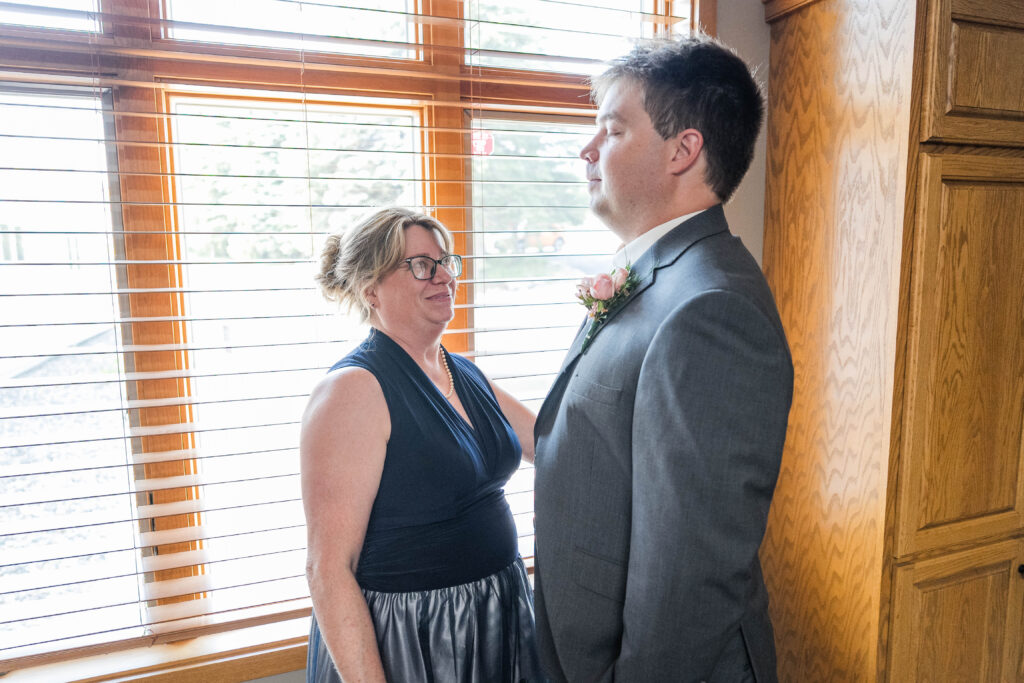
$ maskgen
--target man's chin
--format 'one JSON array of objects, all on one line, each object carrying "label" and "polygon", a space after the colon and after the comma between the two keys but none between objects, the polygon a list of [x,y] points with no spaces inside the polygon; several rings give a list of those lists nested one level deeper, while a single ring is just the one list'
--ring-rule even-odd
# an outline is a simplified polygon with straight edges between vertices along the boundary
[{"label": "man's chin", "polygon": [[614,232],[616,229],[616,224],[606,202],[591,202],[591,211],[605,226]]}]

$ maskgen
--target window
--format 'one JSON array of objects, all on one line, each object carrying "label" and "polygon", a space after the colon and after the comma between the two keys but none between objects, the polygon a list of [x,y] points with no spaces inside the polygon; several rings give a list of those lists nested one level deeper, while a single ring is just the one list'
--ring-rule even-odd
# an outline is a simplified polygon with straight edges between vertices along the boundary
[{"label": "window", "polygon": [[[690,28],[689,4],[606,0],[593,7],[562,1],[393,0],[365,3],[258,0],[239,13],[234,3],[184,0],[69,0],[0,9],[0,46],[15,47],[0,74],[0,670],[308,615],[303,522],[298,480],[297,433],[308,391],[329,366],[366,335],[366,329],[319,299],[312,278],[323,239],[381,204],[409,205],[430,212],[451,228],[467,265],[446,347],[472,357],[491,377],[537,409],[583,316],[571,293],[578,277],[605,268],[617,241],[591,217],[578,152],[593,126],[585,76],[634,37]],[[532,468],[524,466],[507,487],[525,557],[532,553]]]},{"label": "window", "polygon": [[75,31],[98,31],[99,24],[95,14],[98,10],[98,0],[19,0],[16,7],[0,9],[0,24],[4,24],[74,30]]},{"label": "window", "polygon": [[202,0],[167,0],[168,15],[173,21],[167,33],[171,39],[254,46],[260,48],[287,48],[395,58],[413,58],[416,54],[416,15],[413,0],[362,0],[357,3],[334,0],[319,0],[315,2],[299,2],[287,0],[246,0],[243,12],[237,3]]},{"label": "window", "polygon": [[[583,12],[578,2],[562,0],[522,0],[513,4],[502,0],[472,0],[468,2],[467,63],[471,65],[594,75],[603,70],[602,60],[628,52],[632,40],[639,37],[652,38],[659,29],[679,30],[681,23],[685,31],[689,29],[689,5],[685,6],[685,13],[678,11],[685,3],[672,3],[659,14],[653,14],[647,3],[616,0],[591,0]],[[566,31],[565,26],[573,26],[572,31]]]},{"label": "window", "polygon": [[[473,348],[476,362],[484,372],[537,412],[582,319],[580,306],[572,297],[573,284],[583,276],[606,269],[617,242],[611,233],[597,225],[589,213],[586,186],[580,183],[578,151],[593,133],[593,122],[567,117],[530,117],[502,118],[502,113],[474,118],[471,137],[478,142],[479,154],[473,156],[471,169],[474,240],[472,253],[475,266],[474,302],[475,331]],[[533,467],[525,464],[505,489],[515,517],[523,558],[533,554]]]},{"label": "window", "polygon": [[0,391],[1,497],[0,576],[2,580],[0,642],[6,648],[79,635],[78,610],[93,610],[92,630],[111,630],[124,623],[138,623],[135,536],[131,518],[124,413],[123,366],[118,362],[114,260],[104,124],[104,97],[99,93],[0,92],[0,155],[6,168],[0,172],[3,260],[0,276],[3,312],[0,330],[4,386]]}]

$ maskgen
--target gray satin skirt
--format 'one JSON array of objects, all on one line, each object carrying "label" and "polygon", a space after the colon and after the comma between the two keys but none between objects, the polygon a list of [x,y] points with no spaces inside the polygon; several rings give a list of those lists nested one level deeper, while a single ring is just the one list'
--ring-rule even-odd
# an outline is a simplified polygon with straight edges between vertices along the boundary
[{"label": "gray satin skirt", "polygon": [[[544,680],[535,647],[533,597],[522,560],[518,558],[514,563],[494,574],[470,583],[427,591],[392,593],[363,590],[374,627],[379,651],[387,680],[392,683],[513,683]],[[314,613],[310,632],[306,679],[308,683],[340,683],[340,678],[318,628]]]}]

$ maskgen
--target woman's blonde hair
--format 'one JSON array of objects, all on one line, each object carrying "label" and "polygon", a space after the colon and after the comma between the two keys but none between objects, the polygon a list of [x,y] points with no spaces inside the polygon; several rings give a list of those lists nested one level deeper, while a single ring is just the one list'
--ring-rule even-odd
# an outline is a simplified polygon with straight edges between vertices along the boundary
[{"label": "woman's blonde hair", "polygon": [[341,234],[329,235],[321,253],[320,270],[315,278],[325,298],[358,311],[362,322],[369,320],[371,308],[366,298],[366,291],[399,265],[405,257],[405,229],[413,225],[420,225],[435,232],[440,236],[446,253],[452,253],[452,236],[445,226],[430,216],[399,207],[388,207],[374,213]]}]

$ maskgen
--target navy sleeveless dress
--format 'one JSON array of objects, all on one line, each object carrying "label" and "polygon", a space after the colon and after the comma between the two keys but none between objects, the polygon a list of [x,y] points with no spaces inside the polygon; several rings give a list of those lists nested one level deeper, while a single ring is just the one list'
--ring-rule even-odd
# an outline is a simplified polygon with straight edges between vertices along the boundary
[{"label": "navy sleeveless dress", "polygon": [[[485,377],[469,360],[445,352],[457,394],[471,421],[467,423],[408,354],[385,334],[374,328],[363,343],[331,368],[360,367],[372,372],[381,386],[390,413],[391,429],[381,478],[355,575],[367,601],[387,681],[407,683],[422,681],[480,683],[542,680],[535,648],[532,592],[518,550],[515,525],[502,488],[519,464],[522,450]],[[307,681],[321,683],[340,680],[313,616],[307,663]]]}]

